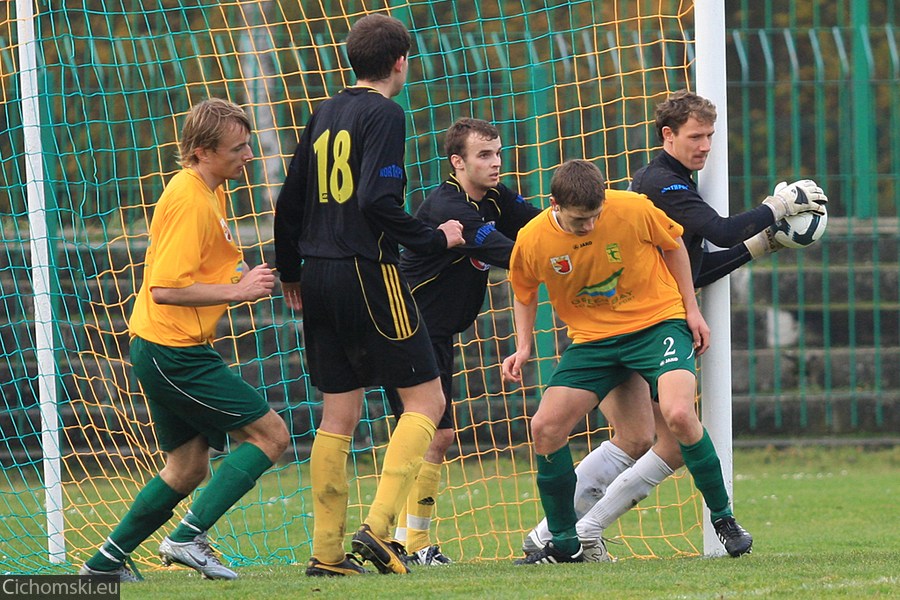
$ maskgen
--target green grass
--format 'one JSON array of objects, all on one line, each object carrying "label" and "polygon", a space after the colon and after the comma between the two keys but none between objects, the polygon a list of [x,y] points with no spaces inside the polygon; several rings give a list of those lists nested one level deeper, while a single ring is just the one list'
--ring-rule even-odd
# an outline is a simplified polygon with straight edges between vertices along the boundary
[{"label": "green grass", "polygon": [[[694,558],[659,560],[621,560],[615,564],[518,568],[506,562],[461,563],[446,569],[418,569],[411,577],[379,576],[351,579],[305,580],[301,568],[243,569],[241,581],[215,587],[223,597],[234,598],[418,598],[657,598],[887,598],[900,596],[900,537],[896,497],[900,489],[900,447],[892,451],[866,452],[856,449],[804,449],[793,450],[741,451],[735,457],[736,510],[744,524],[754,532],[755,553],[741,560]],[[214,585],[180,574],[159,574],[144,586],[126,588],[122,598],[139,598],[145,590],[160,598],[189,598]]]},{"label": "green grass", "polygon": [[[736,514],[755,537],[754,554],[741,559],[715,558],[623,559],[614,564],[515,567],[507,560],[458,563],[448,568],[418,569],[410,577],[386,576],[340,579],[307,579],[302,565],[248,566],[240,568],[241,579],[234,582],[209,582],[184,569],[146,571],[147,581],[123,587],[122,598],[188,599],[201,597],[267,599],[310,597],[359,600],[381,598],[612,598],[890,598],[900,597],[900,519],[895,501],[900,489],[900,448],[868,452],[861,449],[807,447],[783,450],[738,450],[735,455]],[[481,530],[488,512],[473,510],[471,528]]]}]

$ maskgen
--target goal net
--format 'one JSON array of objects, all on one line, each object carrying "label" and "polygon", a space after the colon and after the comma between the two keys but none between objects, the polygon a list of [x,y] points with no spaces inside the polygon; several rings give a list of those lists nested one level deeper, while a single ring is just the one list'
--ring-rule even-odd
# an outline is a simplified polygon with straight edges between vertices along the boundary
[{"label": "goal net", "polygon": [[[135,494],[163,465],[144,397],[129,366],[127,322],[140,283],[152,209],[176,166],[177,135],[190,105],[214,95],[243,105],[254,122],[254,156],[245,180],[228,184],[232,226],[248,263],[272,262],[273,205],[302,127],[317,104],[353,81],[342,43],[351,24],[365,13],[382,10],[406,22],[414,37],[408,86],[398,100],[408,112],[407,161],[410,211],[448,174],[441,150],[444,130],[458,116],[481,117],[499,126],[504,147],[503,181],[538,205],[546,205],[553,169],[566,158],[588,158],[602,167],[613,187],[627,187],[630,175],[659,147],[652,121],[653,107],[673,90],[693,86],[692,2],[676,0],[537,2],[490,0],[475,2],[161,0],[140,3],[100,0],[34,3],[33,41],[20,13],[26,2],[6,2],[0,10],[0,125],[6,133],[0,152],[0,314],[0,465],[0,570],[14,573],[51,571],[57,561],[78,564],[88,558],[128,509]],[[495,271],[481,316],[457,342],[453,405],[459,436],[444,468],[433,533],[445,553],[462,561],[508,559],[519,555],[523,536],[542,518],[527,420],[568,338],[545,302],[540,306],[535,354],[522,386],[503,386],[498,365],[513,349],[511,299],[505,272]],[[301,320],[277,297],[230,307],[214,345],[234,370],[259,389],[290,426],[291,450],[217,525],[210,535],[226,559],[236,565],[303,562],[309,557],[313,518],[307,459],[322,405],[302,363]],[[623,543],[610,547],[618,558],[700,554],[702,502],[682,470],[607,532]],[[394,421],[381,390],[372,389],[352,445],[348,530],[354,530],[368,508]],[[611,435],[600,413],[591,415],[571,438],[576,460]],[[165,527],[134,553],[137,562],[151,566]],[[36,248],[46,247],[46,281],[38,278]],[[40,318],[42,301],[52,318]]]}]

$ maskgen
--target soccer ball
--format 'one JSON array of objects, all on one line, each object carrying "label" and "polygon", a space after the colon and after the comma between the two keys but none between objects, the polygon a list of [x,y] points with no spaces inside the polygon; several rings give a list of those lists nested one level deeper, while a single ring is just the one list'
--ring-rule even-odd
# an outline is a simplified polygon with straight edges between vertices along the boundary
[{"label": "soccer ball", "polygon": [[775,224],[775,230],[774,239],[783,246],[791,248],[803,248],[811,245],[824,235],[827,224],[827,213],[819,214],[808,212],[785,217]]}]

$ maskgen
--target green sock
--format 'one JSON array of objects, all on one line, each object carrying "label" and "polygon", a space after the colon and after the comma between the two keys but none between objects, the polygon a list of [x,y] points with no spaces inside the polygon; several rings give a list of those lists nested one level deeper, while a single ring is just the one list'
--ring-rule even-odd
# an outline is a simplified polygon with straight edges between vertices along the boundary
[{"label": "green sock", "polygon": [[696,443],[689,446],[681,445],[681,451],[686,466],[693,477],[695,485],[703,496],[707,506],[710,510],[712,520],[732,515],[727,491],[725,487],[720,461],[713,444],[705,427],[703,437]]},{"label": "green sock", "polygon": [[100,571],[109,571],[117,569],[122,565],[127,556],[147,538],[171,518],[174,508],[186,495],[173,490],[158,475],[147,483],[135,498],[131,507],[119,524],[96,553],[87,562],[87,567]]},{"label": "green sock", "polygon": [[578,550],[579,544],[576,529],[577,518],[574,506],[574,497],[577,478],[569,446],[567,444],[549,456],[537,455],[537,484],[550,531],[553,537],[554,546],[563,551],[572,554]]},{"label": "green sock", "polygon": [[169,537],[173,542],[182,543],[192,541],[197,535],[210,529],[221,516],[255,485],[256,481],[273,463],[262,450],[250,443],[242,443],[224,459],[204,490],[193,503],[188,513]]}]

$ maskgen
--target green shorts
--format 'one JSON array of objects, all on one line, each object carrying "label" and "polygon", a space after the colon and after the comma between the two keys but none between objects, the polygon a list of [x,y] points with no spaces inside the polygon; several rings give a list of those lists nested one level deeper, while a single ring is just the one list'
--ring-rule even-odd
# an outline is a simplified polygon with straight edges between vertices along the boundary
[{"label": "green shorts", "polygon": [[167,452],[174,450],[198,435],[204,436],[211,447],[221,451],[225,448],[226,433],[238,429],[255,421],[267,414],[270,408],[258,391],[229,369],[219,354],[210,346],[173,347],[156,344],[135,336],[131,341],[130,354],[134,371],[147,397],[160,449]]},{"label": "green shorts", "polygon": [[695,374],[695,360],[692,335],[684,319],[667,320],[643,330],[598,341],[570,345],[563,353],[556,369],[550,379],[548,386],[560,386],[593,391],[601,401],[614,388],[625,381],[632,372],[637,372],[650,384],[652,398],[657,396],[657,380],[664,373],[675,370],[688,370]]}]

